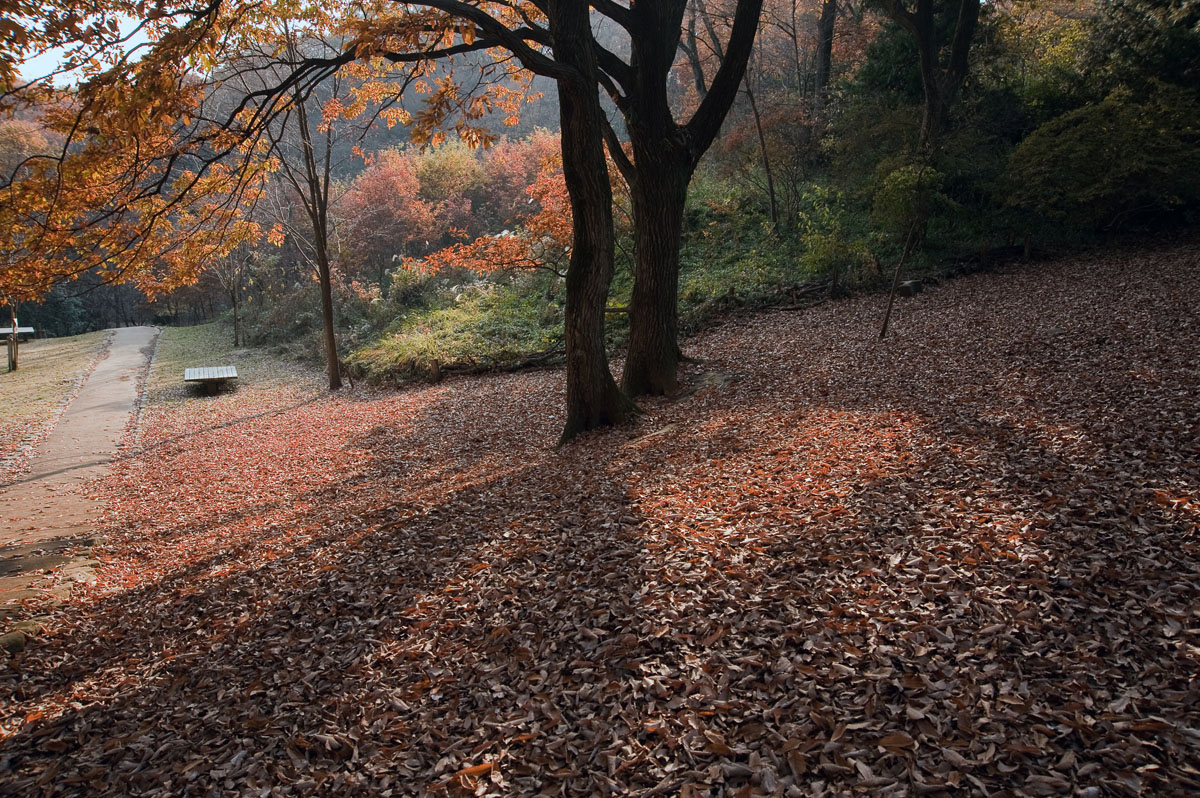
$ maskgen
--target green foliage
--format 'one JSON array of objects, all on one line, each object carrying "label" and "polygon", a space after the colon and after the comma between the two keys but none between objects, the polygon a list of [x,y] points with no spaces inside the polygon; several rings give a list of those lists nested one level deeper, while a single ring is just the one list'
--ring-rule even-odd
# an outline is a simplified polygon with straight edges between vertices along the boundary
[{"label": "green foliage", "polygon": [[[890,96],[896,103],[916,105],[923,101],[923,93],[916,40],[908,32],[888,20],[866,49],[864,61],[850,82],[848,87],[852,94],[863,96]],[[940,14],[936,20],[944,41],[949,41],[946,31],[946,15]]]},{"label": "green foliage", "polygon": [[1098,104],[1082,107],[1042,125],[1021,144],[1011,161],[1008,173],[1009,204],[1056,220],[1099,229],[1112,229],[1134,218],[1195,204],[1200,198],[1200,110],[1191,90],[1154,83],[1151,94],[1140,99],[1127,89],[1116,90]]},{"label": "green foliage", "polygon": [[315,336],[321,329],[319,286],[315,282],[306,281],[292,289],[272,297],[269,302],[252,303],[247,307],[246,320],[250,342],[256,345],[285,345]]},{"label": "green foliage", "polygon": [[872,211],[873,217],[886,232],[898,238],[905,236],[913,226],[922,227],[936,216],[949,214],[958,209],[958,205],[944,193],[945,175],[932,167],[908,163],[891,170],[883,177],[874,196]]},{"label": "green foliage", "polygon": [[855,96],[833,120],[827,144],[833,175],[839,187],[850,195],[851,199],[868,205],[876,189],[878,164],[888,159],[901,162],[912,159],[922,114],[920,107],[912,104],[896,105],[892,96]]},{"label": "green foliage", "polygon": [[438,146],[420,152],[417,158],[416,173],[420,186],[420,194],[423,199],[434,202],[441,202],[476,189],[483,184],[486,178],[484,170],[476,151],[458,139],[452,139]]},{"label": "green foliage", "polygon": [[1170,83],[1200,94],[1200,4],[1194,0],[1102,0],[1098,14],[1092,26],[1087,68],[1113,87],[1121,85],[1147,91],[1153,82]]},{"label": "green foliage", "polygon": [[506,280],[445,287],[440,302],[428,307],[409,310],[398,318],[379,342],[354,351],[347,360],[347,364],[371,380],[402,380],[427,376],[432,361],[437,360],[442,368],[477,370],[510,368],[527,360],[558,351],[562,344],[562,307],[556,277],[524,274]]},{"label": "green foliage", "polygon": [[[74,286],[59,286],[55,287],[38,303],[22,303],[18,309],[18,318],[22,325],[36,327],[40,334],[54,337],[79,335],[88,329],[89,322],[83,302],[72,290]],[[4,324],[8,323],[6,308],[0,314]]]},{"label": "green foliage", "polygon": [[980,42],[975,51],[975,78],[964,99],[967,103],[976,105],[975,111],[989,120],[982,127],[1017,141],[1038,124],[1098,97],[1085,77],[1084,64],[1088,56],[1089,36],[1087,20],[1079,15],[1075,4],[1031,2],[1012,5],[1004,11],[991,10],[981,18]]},{"label": "green foliage", "polygon": [[867,240],[861,235],[850,231],[849,214],[844,194],[813,183],[802,193],[802,209],[799,216],[800,242],[803,248],[801,263],[805,270],[814,276],[830,278],[836,286],[860,282],[866,266],[875,263]]},{"label": "green foliage", "polygon": [[758,198],[751,194],[752,188],[743,183],[701,173],[689,193],[686,228],[681,253],[680,289],[680,316],[682,329],[695,330],[720,313],[736,308],[764,306],[778,301],[787,289],[804,281],[809,275],[801,260],[798,242],[790,237],[774,232]]}]

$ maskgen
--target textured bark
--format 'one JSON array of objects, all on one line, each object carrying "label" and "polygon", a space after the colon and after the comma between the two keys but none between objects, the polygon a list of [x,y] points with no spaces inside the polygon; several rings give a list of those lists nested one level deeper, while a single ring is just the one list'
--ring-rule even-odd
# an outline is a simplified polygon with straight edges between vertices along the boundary
[{"label": "textured bark", "polygon": [[818,119],[824,119],[826,112],[826,98],[832,70],[832,49],[837,11],[837,0],[823,0],[817,27],[817,42],[815,64],[815,82],[813,102],[814,116]]},{"label": "textured bark", "polygon": [[[559,98],[564,177],[572,205],[574,241],[566,279],[567,295],[564,330],[566,357],[567,417],[561,439],[563,443],[582,431],[621,422],[637,412],[635,404],[619,390],[609,370],[604,337],[605,307],[613,271],[614,243],[612,223],[612,198],[604,152],[606,125],[596,88],[602,81],[597,60],[620,61],[597,46],[591,30],[591,4],[574,0],[547,0],[537,5],[545,14],[548,30],[534,23],[517,28],[491,15],[486,8],[459,0],[425,0],[415,5],[438,9],[476,25],[480,35],[472,41],[429,52],[387,52],[385,57],[395,62],[424,61],[444,55],[504,47],[527,69],[556,81]],[[630,12],[618,4],[605,4],[601,12],[624,19]],[[548,39],[550,52],[543,47]]]},{"label": "textured bark", "polygon": [[687,189],[694,166],[686,152],[663,149],[656,153],[638,153],[638,179],[631,188],[635,240],[638,244],[635,256],[634,284],[629,308],[630,336],[622,387],[629,396],[674,394],[678,389],[677,372],[681,354],[678,344],[678,281],[680,244]]},{"label": "textured bark", "polygon": [[342,383],[340,366],[335,335],[330,268],[327,258],[323,258],[318,267],[318,272],[321,294],[323,333],[329,388],[335,390],[342,388]]},{"label": "textured bark", "polygon": [[681,356],[678,340],[678,286],[679,254],[688,183],[700,159],[715,138],[741,86],[752,48],[763,0],[739,0],[729,41],[716,49],[721,63],[696,112],[684,125],[675,121],[666,91],[682,35],[686,0],[664,0],[632,4],[623,23],[631,33],[632,51],[628,69],[617,69],[608,75],[610,88],[623,115],[633,152],[632,161],[623,157],[610,132],[610,148],[631,189],[635,236],[634,288],[629,311],[630,343],[622,386],[630,396],[672,393],[678,389],[677,371]]},{"label": "textured bark", "polygon": [[559,0],[548,5],[554,56],[559,63],[572,67],[572,74],[557,78],[559,95],[564,177],[572,205],[574,242],[566,278],[565,328],[567,416],[560,442],[565,442],[582,431],[623,422],[636,412],[635,406],[619,389],[609,370],[604,335],[605,309],[613,270],[614,246],[611,188],[605,162],[602,135],[603,118],[597,93],[595,56],[592,50],[588,6],[569,0]]}]

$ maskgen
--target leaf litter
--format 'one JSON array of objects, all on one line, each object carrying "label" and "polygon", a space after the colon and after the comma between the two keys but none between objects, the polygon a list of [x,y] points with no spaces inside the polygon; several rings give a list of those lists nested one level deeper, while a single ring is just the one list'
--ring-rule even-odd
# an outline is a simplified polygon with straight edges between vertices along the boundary
[{"label": "leaf litter", "polygon": [[1081,795],[1192,795],[1200,792],[1200,473],[1198,269],[1194,246],[1062,261],[949,282],[901,303],[891,339],[875,340],[881,297],[860,297],[804,312],[739,318],[689,342],[691,396],[645,401],[642,423],[550,448],[561,422],[561,372],[464,378],[401,393],[353,392],[310,400],[279,385],[202,400],[148,402],[137,442],[100,491],[108,502],[98,582],[54,615],[52,632],[1,666],[0,786],[22,795]]}]

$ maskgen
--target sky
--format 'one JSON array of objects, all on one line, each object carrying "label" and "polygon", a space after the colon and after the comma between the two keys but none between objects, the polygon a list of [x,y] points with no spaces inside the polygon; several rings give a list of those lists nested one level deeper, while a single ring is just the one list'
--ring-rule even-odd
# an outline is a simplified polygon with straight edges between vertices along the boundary
[{"label": "sky", "polygon": [[[29,58],[22,62],[19,71],[21,76],[27,80],[32,80],[44,77],[56,69],[59,61],[64,51],[60,48]],[[136,29],[139,20],[128,18],[121,23],[121,35],[125,36]],[[124,45],[127,49],[145,43],[148,39],[143,33],[139,33]],[[54,82],[59,85],[65,85],[71,82],[71,73],[56,77]]]}]

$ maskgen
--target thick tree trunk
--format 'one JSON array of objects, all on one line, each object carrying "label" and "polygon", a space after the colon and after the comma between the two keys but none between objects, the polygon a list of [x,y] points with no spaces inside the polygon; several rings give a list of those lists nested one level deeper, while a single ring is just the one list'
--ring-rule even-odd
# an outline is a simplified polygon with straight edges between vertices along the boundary
[{"label": "thick tree trunk", "polygon": [[630,336],[622,387],[628,395],[669,395],[678,391],[677,371],[681,356],[678,340],[678,285],[680,247],[687,192],[693,167],[688,153],[678,152],[673,158],[666,148],[655,153],[635,153],[639,167],[637,179],[631,189],[635,241],[637,245],[635,256],[634,283],[629,310]]},{"label": "thick tree trunk", "polygon": [[980,9],[980,0],[957,0],[955,26],[946,61],[942,64],[943,43],[938,38],[933,0],[918,0],[914,10],[909,11],[902,0],[881,0],[884,11],[913,37],[917,47],[925,102],[920,141],[922,149],[929,151],[935,147],[947,124],[949,109],[966,79],[969,69],[969,51],[977,25]]},{"label": "thick tree trunk", "polygon": [[819,120],[824,119],[826,112],[826,98],[832,70],[832,49],[837,11],[837,0],[823,0],[820,17],[818,21],[817,36],[814,102],[813,103],[814,116]]},{"label": "thick tree trunk", "polygon": [[935,88],[931,89],[927,87],[925,93],[925,100],[920,135],[920,145],[923,150],[929,151],[934,148],[945,127],[948,109],[944,102],[939,89]]},{"label": "thick tree trunk", "polygon": [[605,307],[612,275],[615,247],[612,220],[612,198],[602,142],[603,119],[596,88],[596,68],[591,44],[588,6],[569,0],[560,0],[549,5],[555,59],[574,68],[578,75],[557,78],[559,98],[564,176],[572,206],[574,241],[566,278],[565,327],[567,416],[560,442],[565,442],[580,432],[625,421],[636,412],[636,406],[618,388],[609,369],[604,337]]},{"label": "thick tree trunk", "polygon": [[625,119],[633,154],[632,162],[614,150],[614,156],[631,188],[636,243],[634,285],[629,311],[630,329],[629,352],[621,385],[630,396],[671,394],[678,390],[677,367],[682,358],[678,342],[678,279],[680,246],[688,183],[702,155],[712,143],[743,82],[763,0],[738,0],[729,39],[723,45],[702,6],[700,11],[721,64],[692,119],[682,126],[675,121],[666,89],[681,38],[682,22],[687,3],[682,0],[662,0],[654,3],[631,3],[628,30],[635,31],[624,97],[617,103]]}]

